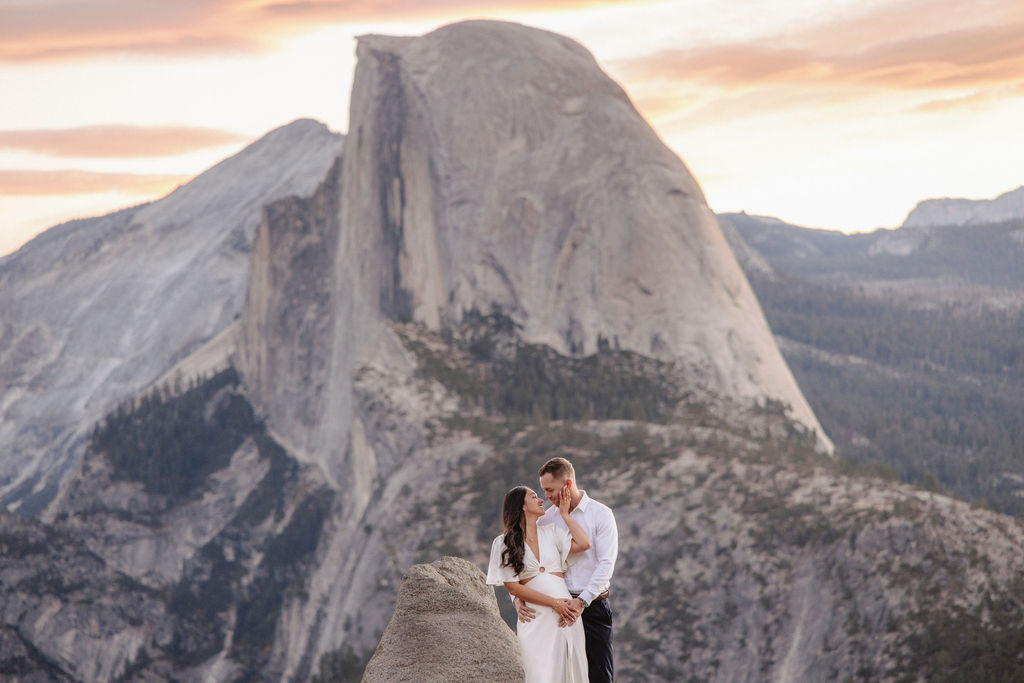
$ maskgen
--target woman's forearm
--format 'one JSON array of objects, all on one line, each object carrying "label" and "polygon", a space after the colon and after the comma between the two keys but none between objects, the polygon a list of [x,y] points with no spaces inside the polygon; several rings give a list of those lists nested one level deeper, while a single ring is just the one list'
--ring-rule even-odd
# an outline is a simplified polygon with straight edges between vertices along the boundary
[{"label": "woman's forearm", "polygon": [[526,602],[549,607],[555,609],[558,604],[558,599],[543,593],[524,584],[516,582],[505,582],[505,586],[511,595],[520,599]]},{"label": "woman's forearm", "polygon": [[590,543],[589,538],[577,520],[570,515],[566,514],[562,516],[570,532],[572,539],[572,545],[570,549],[570,553],[575,553],[582,552],[590,548]]}]

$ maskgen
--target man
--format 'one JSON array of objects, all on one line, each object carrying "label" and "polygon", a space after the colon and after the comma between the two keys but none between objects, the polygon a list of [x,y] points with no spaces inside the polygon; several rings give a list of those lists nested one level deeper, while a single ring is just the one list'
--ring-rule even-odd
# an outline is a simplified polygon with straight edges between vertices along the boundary
[{"label": "man", "polygon": [[[572,604],[583,620],[585,634],[590,683],[612,682],[614,675],[612,644],[612,614],[608,598],[610,582],[618,552],[618,537],[614,516],[610,508],[588,497],[586,492],[578,489],[574,468],[566,458],[556,457],[547,461],[539,470],[540,484],[552,505],[538,521],[538,525],[557,524],[565,526],[558,509],[562,487],[567,486],[571,496],[570,515],[580,523],[590,540],[591,546],[566,573],[566,583],[573,598]],[[513,599],[520,621],[529,622],[535,617],[535,610],[518,599]]]}]

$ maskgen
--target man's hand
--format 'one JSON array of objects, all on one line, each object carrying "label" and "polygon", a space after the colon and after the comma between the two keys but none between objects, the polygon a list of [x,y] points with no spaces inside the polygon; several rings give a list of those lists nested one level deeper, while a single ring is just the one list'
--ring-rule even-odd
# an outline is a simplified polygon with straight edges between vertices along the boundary
[{"label": "man's hand", "polygon": [[536,616],[536,611],[525,602],[516,596],[513,600],[513,604],[518,614],[518,620],[523,623],[531,622]]},{"label": "man's hand", "polygon": [[582,602],[579,598],[573,598],[568,602],[574,613],[572,620],[560,618],[559,623],[559,627],[567,627],[572,625],[579,617],[582,613],[584,606]]}]

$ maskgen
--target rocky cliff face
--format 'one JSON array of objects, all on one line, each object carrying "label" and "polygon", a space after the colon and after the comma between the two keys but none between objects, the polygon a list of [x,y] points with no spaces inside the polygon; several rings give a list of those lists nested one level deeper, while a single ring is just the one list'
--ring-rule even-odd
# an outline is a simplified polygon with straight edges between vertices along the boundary
[{"label": "rocky cliff face", "polygon": [[[351,103],[349,140],[341,169],[337,243],[332,265],[318,263],[315,276],[333,284],[314,344],[297,352],[315,356],[297,363],[288,350],[275,360],[272,349],[283,341],[271,334],[247,335],[238,370],[258,388],[257,401],[268,409],[272,427],[286,443],[318,456],[339,481],[349,481],[345,471],[353,412],[351,376],[377,343],[380,320],[416,321],[435,331],[461,320],[467,310],[489,311],[496,305],[521,326],[523,338],[575,356],[596,351],[600,340],[690,367],[723,395],[750,402],[774,399],[791,406],[793,417],[818,433],[823,450],[830,447],[777,350],[758,305],[693,177],[632,106],[627,96],[577,43],[547,32],[500,22],[468,22],[445,27],[419,38],[361,37]],[[253,280],[246,320],[279,320],[286,304],[260,292],[277,290],[280,280]],[[318,421],[315,427],[277,408],[308,392],[310,363],[328,372],[314,381],[317,397],[301,399]],[[274,374],[273,384],[259,379]]]},{"label": "rocky cliff face", "polygon": [[315,452],[312,440],[321,425],[334,421],[326,412],[325,395],[332,372],[328,351],[335,343],[333,324],[338,310],[349,293],[340,287],[334,269],[339,237],[340,157],[312,196],[287,198],[267,206],[254,241],[252,265],[238,343],[238,363],[246,372],[247,385],[253,394],[264,397],[263,410],[273,417],[273,424],[291,425],[289,447],[294,452]]},{"label": "rocky cliff face", "polygon": [[122,398],[137,392],[227,328],[242,308],[250,258],[249,247],[264,204],[276,198],[312,192],[340,152],[342,138],[315,121],[301,120],[277,130],[159,201],[99,218],[76,221],[51,229],[0,262],[0,456],[0,501],[26,515],[36,514],[53,496],[62,477],[81,456],[87,430]]}]

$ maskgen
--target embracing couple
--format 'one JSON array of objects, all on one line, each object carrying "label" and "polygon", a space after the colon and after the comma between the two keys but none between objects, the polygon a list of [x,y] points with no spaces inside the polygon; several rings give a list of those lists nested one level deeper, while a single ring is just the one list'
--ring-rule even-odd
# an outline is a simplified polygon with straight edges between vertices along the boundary
[{"label": "embracing couple", "polygon": [[558,457],[549,460],[539,469],[540,484],[551,505],[545,512],[542,499],[527,486],[516,486],[505,495],[503,506],[504,531],[492,544],[487,580],[490,585],[504,585],[512,596],[519,617],[517,632],[527,683],[593,683],[613,680],[612,636],[612,615],[608,595],[619,543],[614,516],[610,508],[594,500],[578,488],[574,468],[565,458]]}]

